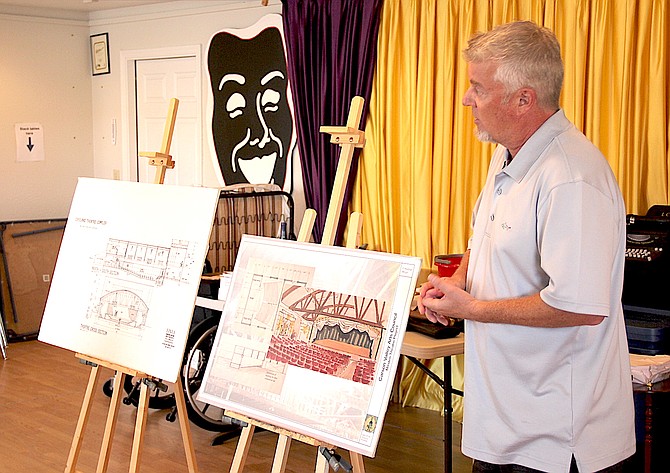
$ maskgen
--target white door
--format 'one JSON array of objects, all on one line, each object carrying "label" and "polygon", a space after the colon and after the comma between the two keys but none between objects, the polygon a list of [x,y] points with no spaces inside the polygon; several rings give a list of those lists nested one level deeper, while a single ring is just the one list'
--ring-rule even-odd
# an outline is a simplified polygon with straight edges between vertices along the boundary
[{"label": "white door", "polygon": [[[176,185],[202,185],[201,106],[198,62],[195,56],[185,57],[136,60],[135,65],[136,83],[137,139],[137,152],[157,152],[161,151],[166,119],[171,98],[176,97],[179,101],[170,152],[176,168],[166,171],[164,183]],[[156,167],[148,164],[150,159],[138,155],[136,167],[139,182],[154,183]]]}]

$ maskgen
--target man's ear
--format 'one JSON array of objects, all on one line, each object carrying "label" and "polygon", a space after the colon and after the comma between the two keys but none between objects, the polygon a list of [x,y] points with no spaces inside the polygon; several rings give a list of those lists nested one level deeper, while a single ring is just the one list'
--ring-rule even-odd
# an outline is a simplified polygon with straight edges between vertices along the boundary
[{"label": "man's ear", "polygon": [[537,96],[535,90],[528,88],[520,88],[517,93],[517,108],[520,114],[526,113],[529,110],[533,108],[537,101]]}]

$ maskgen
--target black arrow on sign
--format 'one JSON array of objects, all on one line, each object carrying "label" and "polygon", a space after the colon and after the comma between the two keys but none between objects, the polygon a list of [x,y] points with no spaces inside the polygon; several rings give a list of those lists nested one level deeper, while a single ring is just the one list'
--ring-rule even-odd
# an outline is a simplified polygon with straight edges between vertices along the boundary
[{"label": "black arrow on sign", "polygon": [[32,152],[32,150],[34,146],[32,143],[32,137],[29,137],[28,145],[27,146],[30,152],[31,150]]}]

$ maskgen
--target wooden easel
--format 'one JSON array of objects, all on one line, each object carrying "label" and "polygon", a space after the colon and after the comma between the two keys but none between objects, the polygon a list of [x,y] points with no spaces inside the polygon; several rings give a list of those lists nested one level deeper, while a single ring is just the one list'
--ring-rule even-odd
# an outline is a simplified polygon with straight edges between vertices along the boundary
[{"label": "wooden easel", "polygon": [[[321,244],[333,246],[335,234],[341,213],[346,184],[355,147],[364,147],[365,140],[364,132],[358,128],[362,115],[364,99],[357,96],[352,99],[346,126],[342,127],[332,126],[322,126],[319,131],[331,134],[331,142],[339,144],[342,148],[330,201]],[[328,473],[329,461],[321,452],[322,448],[334,456],[335,447],[316,439],[231,412],[227,410],[226,415],[241,420],[247,424],[242,430],[231,467],[231,473],[237,473],[243,470],[251,443],[255,426],[279,434],[277,446],[273,462],[272,473],[284,473],[292,439],[318,447],[318,452],[315,473]],[[347,248],[359,247],[362,222],[362,214],[356,212],[351,215],[347,241]],[[316,214],[313,209],[307,209],[299,230],[298,241],[308,242],[310,237]],[[353,473],[365,473],[362,454],[350,451],[350,459]]]},{"label": "wooden easel", "polygon": [[138,156],[149,158],[149,164],[157,167],[156,170],[154,184],[163,184],[165,176],[166,169],[173,169],[176,162],[172,160],[172,156],[169,154],[170,150],[179,102],[178,98],[172,98],[170,102],[166,121],[161,149],[157,152],[140,152]]},{"label": "wooden easel", "polygon": [[321,126],[320,131],[331,135],[330,143],[339,144],[341,149],[337,170],[328,210],[321,244],[333,246],[338,224],[340,218],[347,182],[355,148],[362,148],[365,144],[365,138],[364,131],[358,129],[362,116],[364,101],[362,97],[355,96],[352,100],[348,118],[345,126]]},{"label": "wooden easel", "polygon": [[[118,414],[118,409],[123,389],[125,376],[142,378],[132,447],[129,473],[139,472],[140,459],[147,419],[150,390],[163,385],[161,381],[144,373],[106,361],[80,354],[75,355],[92,368],[64,473],[77,473],[76,467],[82,444],[84,431],[88,422],[93,399],[93,394],[97,384],[100,365],[115,371],[113,388],[96,473],[103,473],[107,471]],[[161,151],[156,153],[140,153],[140,155],[151,158],[150,164],[157,166],[155,183],[163,184],[166,168],[175,168],[169,152],[178,103],[178,99],[172,98],[170,104]],[[174,391],[179,422],[189,473],[197,473],[198,471],[184,396],[181,377],[177,376]]]}]

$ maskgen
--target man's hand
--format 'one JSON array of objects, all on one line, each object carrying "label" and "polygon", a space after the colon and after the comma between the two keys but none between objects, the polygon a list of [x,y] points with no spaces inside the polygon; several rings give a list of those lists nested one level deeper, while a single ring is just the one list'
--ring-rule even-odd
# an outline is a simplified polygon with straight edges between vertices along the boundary
[{"label": "man's hand", "polygon": [[428,320],[446,325],[450,325],[449,318],[467,318],[463,315],[467,313],[467,308],[474,300],[474,298],[453,281],[449,278],[441,278],[434,274],[429,274],[427,283],[422,284],[418,300],[418,306],[419,312],[425,315]]}]

